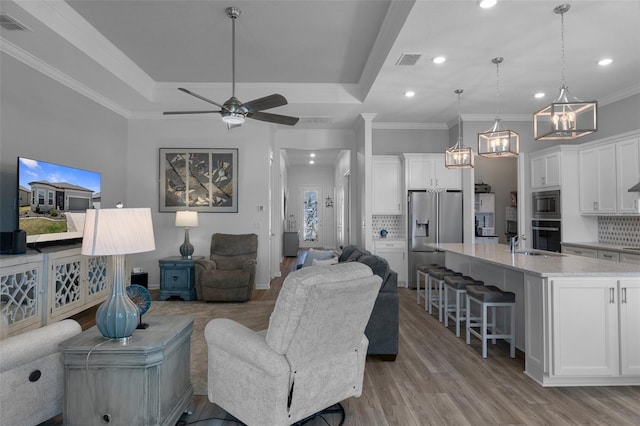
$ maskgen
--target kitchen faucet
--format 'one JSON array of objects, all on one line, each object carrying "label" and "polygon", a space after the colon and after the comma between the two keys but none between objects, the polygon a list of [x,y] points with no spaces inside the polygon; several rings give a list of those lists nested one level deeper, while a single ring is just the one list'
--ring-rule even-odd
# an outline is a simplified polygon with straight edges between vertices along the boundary
[{"label": "kitchen faucet", "polygon": [[511,253],[515,253],[516,245],[517,244],[519,244],[520,240],[526,240],[525,236],[523,235],[520,236],[516,235],[510,238],[510,249]]}]

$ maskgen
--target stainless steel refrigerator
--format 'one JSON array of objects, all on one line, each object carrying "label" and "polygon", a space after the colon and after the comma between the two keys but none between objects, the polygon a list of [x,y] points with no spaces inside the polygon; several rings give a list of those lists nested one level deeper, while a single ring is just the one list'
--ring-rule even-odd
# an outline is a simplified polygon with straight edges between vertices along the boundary
[{"label": "stainless steel refrigerator", "polygon": [[439,252],[428,244],[441,243],[463,243],[463,213],[462,192],[458,191],[444,192],[434,192],[410,191],[408,199],[408,229],[409,277],[409,287],[416,288],[416,271],[417,265],[422,264],[436,263],[444,266],[444,252]]}]

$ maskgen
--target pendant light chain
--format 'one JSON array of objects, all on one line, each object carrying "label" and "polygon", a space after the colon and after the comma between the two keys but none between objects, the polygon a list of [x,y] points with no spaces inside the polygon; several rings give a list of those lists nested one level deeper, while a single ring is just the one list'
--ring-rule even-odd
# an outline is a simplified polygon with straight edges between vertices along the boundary
[{"label": "pendant light chain", "polygon": [[496,65],[496,78],[497,82],[496,87],[496,118],[499,118],[500,114],[500,81],[499,66],[503,59],[502,57],[497,57],[492,60]]},{"label": "pendant light chain", "polygon": [[457,102],[458,110],[458,138],[456,143],[456,147],[460,148],[462,146],[459,146],[462,139],[461,132],[461,120],[460,107],[460,103],[461,93],[463,93],[463,89],[458,89],[454,91],[456,93],[458,98]]},{"label": "pendant light chain", "polygon": [[565,50],[564,27],[564,10],[560,10],[561,22],[561,73],[562,87],[566,87],[565,68]]}]

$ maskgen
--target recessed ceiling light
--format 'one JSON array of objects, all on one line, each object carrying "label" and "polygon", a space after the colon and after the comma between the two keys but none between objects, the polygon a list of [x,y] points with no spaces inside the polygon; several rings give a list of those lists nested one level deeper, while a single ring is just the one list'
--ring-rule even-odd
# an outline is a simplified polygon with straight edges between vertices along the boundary
[{"label": "recessed ceiling light", "polygon": [[602,66],[606,66],[611,64],[614,61],[610,58],[602,58],[598,63],[598,65]]},{"label": "recessed ceiling light", "polygon": [[481,8],[490,8],[496,5],[497,4],[497,0],[479,0],[478,3]]},{"label": "recessed ceiling light", "polygon": [[445,62],[446,60],[447,59],[443,56],[437,56],[433,58],[432,61],[435,64],[441,64]]},{"label": "recessed ceiling light", "polygon": [[539,92],[534,95],[534,96],[536,99],[540,99],[545,97],[545,93],[541,92]]},{"label": "recessed ceiling light", "polygon": [[311,165],[313,165],[315,163],[314,160],[310,160],[309,163]]},{"label": "recessed ceiling light", "polygon": [[316,155],[316,154],[312,152],[311,154],[310,152],[310,157],[314,158]]},{"label": "recessed ceiling light", "polygon": [[410,98],[415,96],[415,92],[413,91],[407,91],[404,93],[405,97],[406,97]]}]

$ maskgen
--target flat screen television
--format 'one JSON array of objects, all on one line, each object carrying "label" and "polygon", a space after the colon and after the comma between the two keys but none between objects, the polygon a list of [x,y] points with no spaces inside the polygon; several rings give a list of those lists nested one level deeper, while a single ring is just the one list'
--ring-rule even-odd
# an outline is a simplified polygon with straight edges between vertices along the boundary
[{"label": "flat screen television", "polygon": [[40,245],[46,245],[65,242],[73,242],[82,239],[86,209],[100,208],[101,184],[101,173],[27,158],[18,157],[18,224],[20,229],[26,232],[27,244],[34,248]]}]

